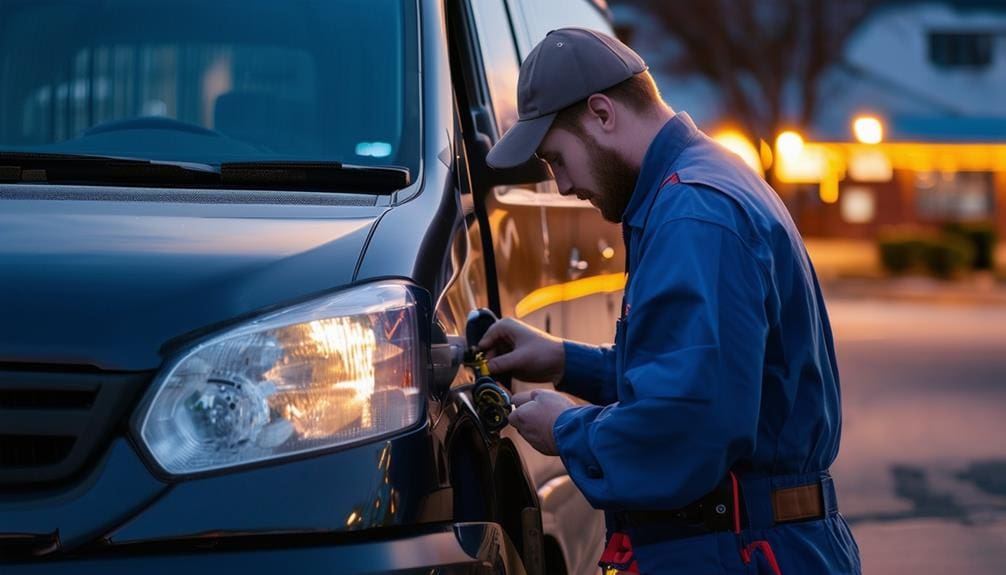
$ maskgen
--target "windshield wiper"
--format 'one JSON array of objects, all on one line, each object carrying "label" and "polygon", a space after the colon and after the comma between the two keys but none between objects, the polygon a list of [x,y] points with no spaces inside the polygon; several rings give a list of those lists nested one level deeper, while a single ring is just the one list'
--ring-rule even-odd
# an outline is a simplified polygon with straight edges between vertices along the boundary
[{"label": "windshield wiper", "polygon": [[389,193],[408,187],[412,181],[409,169],[395,166],[385,166],[375,167],[344,164],[335,162],[269,161],[267,162],[233,162],[220,164],[221,183],[225,186],[267,186],[273,189],[325,189],[379,193]]},{"label": "windshield wiper", "polygon": [[191,162],[165,161],[112,156],[0,151],[0,183],[41,182],[91,184],[131,184],[173,187],[188,186],[196,187],[312,191],[334,191],[385,194],[407,187],[411,182],[410,170],[395,166],[369,167],[330,162],[273,161],[265,162],[224,162],[218,166]]},{"label": "windshield wiper", "polygon": [[23,182],[97,183],[167,184],[202,185],[219,181],[218,170],[211,165],[189,162],[152,160],[135,158],[97,155],[0,151],[0,182],[12,183]]}]

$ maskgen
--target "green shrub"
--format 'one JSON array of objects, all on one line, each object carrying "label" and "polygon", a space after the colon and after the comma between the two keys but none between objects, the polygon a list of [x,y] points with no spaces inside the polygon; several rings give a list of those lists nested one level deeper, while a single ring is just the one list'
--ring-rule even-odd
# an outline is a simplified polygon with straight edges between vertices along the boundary
[{"label": "green shrub", "polygon": [[885,240],[879,242],[880,261],[885,269],[896,274],[904,273],[913,267],[913,257],[908,242],[896,240]]},{"label": "green shrub", "polygon": [[963,239],[971,244],[973,251],[973,268],[977,270],[993,270],[995,263],[995,251],[997,243],[997,237],[995,224],[987,222],[974,222],[972,223],[954,223],[946,224],[942,229],[945,234]]},{"label": "green shrub", "polygon": [[901,226],[886,229],[878,235],[878,245],[880,260],[885,270],[896,275],[911,273],[927,273],[935,277],[946,279],[956,277],[971,269],[975,262],[976,252],[973,242],[958,232],[940,232],[927,228],[912,226]]},{"label": "green shrub", "polygon": [[897,227],[888,229],[878,234],[878,245],[880,260],[885,270],[897,274],[903,274],[923,267],[926,248],[933,233],[923,229],[911,227]]},{"label": "green shrub", "polygon": [[954,235],[942,235],[938,240],[930,242],[924,253],[925,268],[934,276],[942,279],[948,279],[959,275],[972,268],[975,257],[975,251],[971,242]]}]

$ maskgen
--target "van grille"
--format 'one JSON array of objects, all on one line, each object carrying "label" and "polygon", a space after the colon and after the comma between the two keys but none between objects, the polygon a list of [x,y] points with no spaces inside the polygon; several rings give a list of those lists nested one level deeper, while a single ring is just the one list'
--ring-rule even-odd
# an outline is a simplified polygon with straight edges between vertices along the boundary
[{"label": "van grille", "polygon": [[0,435],[0,468],[35,467],[53,465],[63,461],[69,454],[77,438],[70,436],[34,436]]},{"label": "van grille", "polygon": [[90,409],[98,392],[90,390],[79,391],[65,390],[57,390],[10,389],[4,390],[0,388],[0,409],[7,408],[44,408]]},{"label": "van grille", "polygon": [[101,372],[92,368],[71,369],[21,368],[0,366],[0,486],[29,486],[49,484],[67,480],[83,468],[104,449],[113,430],[125,420],[131,407],[151,377],[150,373]]}]

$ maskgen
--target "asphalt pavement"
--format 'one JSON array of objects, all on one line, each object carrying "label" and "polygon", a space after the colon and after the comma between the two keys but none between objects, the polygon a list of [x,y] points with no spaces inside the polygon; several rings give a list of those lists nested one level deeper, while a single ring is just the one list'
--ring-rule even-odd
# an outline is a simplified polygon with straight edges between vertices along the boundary
[{"label": "asphalt pavement", "polygon": [[947,573],[977,575],[1006,573],[1006,305],[987,299],[862,297],[839,291],[827,296],[836,342],[843,394],[844,427],[841,453],[833,469],[842,509],[859,543],[866,574]]}]

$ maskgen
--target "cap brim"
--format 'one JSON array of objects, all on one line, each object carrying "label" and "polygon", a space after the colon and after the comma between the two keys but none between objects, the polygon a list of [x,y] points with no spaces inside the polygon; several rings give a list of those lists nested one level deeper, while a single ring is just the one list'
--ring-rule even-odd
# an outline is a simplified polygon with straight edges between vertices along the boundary
[{"label": "cap brim", "polygon": [[487,162],[490,167],[500,169],[515,167],[529,160],[534,155],[552,124],[556,114],[554,113],[532,119],[519,121],[508,130],[489,152],[487,156]]}]

